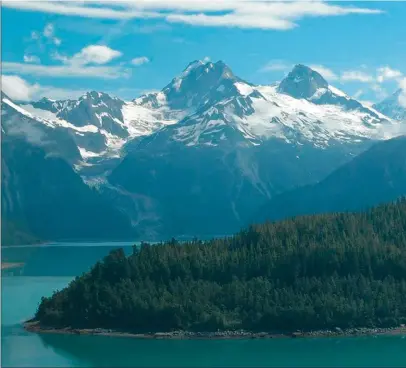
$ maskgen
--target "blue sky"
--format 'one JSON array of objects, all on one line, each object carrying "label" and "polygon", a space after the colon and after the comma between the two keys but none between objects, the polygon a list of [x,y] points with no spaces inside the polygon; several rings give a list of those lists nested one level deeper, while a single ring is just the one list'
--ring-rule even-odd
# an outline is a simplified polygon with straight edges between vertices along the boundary
[{"label": "blue sky", "polygon": [[406,68],[406,4],[401,2],[349,2],[294,1],[282,2],[259,0],[171,0],[96,1],[4,1],[2,11],[2,75],[3,89],[12,97],[23,100],[37,99],[44,96],[58,98],[76,97],[88,90],[105,91],[126,99],[132,99],[147,91],[161,89],[193,60],[208,58],[213,61],[224,60],[238,76],[253,83],[268,84],[282,79],[296,63],[306,64],[321,72],[329,82],[363,101],[373,102],[381,100],[405,82]]}]

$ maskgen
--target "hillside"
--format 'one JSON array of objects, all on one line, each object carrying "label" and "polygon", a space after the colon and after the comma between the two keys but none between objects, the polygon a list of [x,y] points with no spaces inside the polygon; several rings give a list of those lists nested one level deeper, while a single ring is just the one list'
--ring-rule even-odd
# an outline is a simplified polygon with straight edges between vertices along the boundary
[{"label": "hillside", "polygon": [[15,223],[11,222],[6,219],[2,218],[1,225],[1,246],[25,245],[32,244],[37,244],[41,242],[40,238],[31,233],[28,229],[20,224]]},{"label": "hillside", "polygon": [[[195,60],[159,90],[126,101],[104,92],[92,91],[83,94],[76,99],[60,100],[45,97],[38,101],[19,103],[2,93],[2,130],[12,139],[23,139],[45,151],[47,155],[61,157],[84,182],[94,189],[135,227],[140,237],[153,240],[176,236],[206,236],[216,234],[230,234],[239,230],[249,222],[256,211],[277,195],[300,186],[316,183],[376,142],[393,136],[400,130],[401,122],[385,115],[333,86],[316,70],[301,64],[296,65],[281,82],[268,85],[255,84],[241,78],[223,61]],[[77,213],[82,211],[81,202],[77,202]]]},{"label": "hillside", "polygon": [[394,200],[406,194],[406,137],[403,136],[378,143],[332,173],[325,179],[316,184],[303,187],[283,193],[271,199],[254,217],[254,221],[276,220],[301,215],[329,212],[362,210],[378,204]]},{"label": "hillside", "polygon": [[122,207],[128,214],[130,205],[138,209],[134,222],[142,224],[162,236],[217,234],[229,234],[237,231],[251,219],[252,214],[276,195],[296,187],[317,182],[364,150],[376,140],[383,139],[383,129],[399,125],[373,109],[366,107],[331,85],[317,72],[303,65],[297,65],[278,86],[258,86],[240,79],[227,65],[220,61],[215,63],[195,61],[159,92],[149,94],[134,100],[134,104],[157,112],[182,112],[178,121],[139,139],[129,141],[125,147],[126,156],[107,176],[108,184],[125,191],[128,196]]},{"label": "hillside", "polygon": [[[59,157],[48,154],[40,147],[32,145],[23,139],[11,138],[3,133],[2,145],[2,219],[15,224],[25,224],[27,231],[42,239],[51,240],[66,240],[126,239],[133,238],[134,233],[127,219],[107,201],[102,198],[96,191],[88,187],[72,169],[68,163]],[[18,241],[13,238],[12,242]]]},{"label": "hillside", "polygon": [[398,326],[406,321],[406,199],[394,204],[384,205],[361,214],[338,214],[303,217],[276,223],[253,226],[232,237],[204,242],[197,240],[180,244],[174,240],[154,246],[144,243],[127,259],[122,249],[114,251],[95,265],[89,273],[77,278],[67,287],[42,300],[35,317],[43,327],[66,328],[102,328],[133,332],[184,330],[189,331],[210,331],[240,329],[259,331],[286,331],[362,327],[383,327]]}]

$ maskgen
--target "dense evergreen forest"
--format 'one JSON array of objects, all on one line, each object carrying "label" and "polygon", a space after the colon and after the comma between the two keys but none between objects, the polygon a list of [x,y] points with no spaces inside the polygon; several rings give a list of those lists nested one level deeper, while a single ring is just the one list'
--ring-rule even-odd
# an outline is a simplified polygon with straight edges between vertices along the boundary
[{"label": "dense evergreen forest", "polygon": [[406,199],[394,203],[381,206],[364,213],[353,214],[349,213],[299,217],[281,222],[251,226],[233,237],[202,242],[198,240],[182,243],[173,240],[157,245],[144,244],[134,248],[133,254],[127,258],[122,249],[114,251],[94,266],[90,272],[76,278],[68,287],[41,301],[35,317],[43,326],[82,328],[107,328],[134,332],[182,330],[195,331],[210,331],[238,329],[288,332],[298,330],[362,327],[385,327],[398,326],[406,321]]}]

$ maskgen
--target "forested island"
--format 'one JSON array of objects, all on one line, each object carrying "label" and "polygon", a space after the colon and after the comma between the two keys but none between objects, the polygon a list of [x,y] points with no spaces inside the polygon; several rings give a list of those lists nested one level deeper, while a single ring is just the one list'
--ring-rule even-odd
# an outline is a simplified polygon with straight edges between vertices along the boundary
[{"label": "forested island", "polygon": [[394,203],[380,206],[363,213],[343,213],[298,217],[280,222],[254,225],[232,237],[207,241],[194,240],[180,243],[174,240],[156,245],[144,243],[139,247],[134,246],[133,254],[127,258],[122,249],[113,251],[88,272],[72,281],[69,286],[48,298],[43,297],[34,318],[28,326],[36,325],[36,330],[104,329],[139,334],[157,332],[185,331],[191,334],[205,332],[241,330],[255,332],[285,333],[366,328],[386,329],[401,326],[406,322],[406,200],[402,199]]}]

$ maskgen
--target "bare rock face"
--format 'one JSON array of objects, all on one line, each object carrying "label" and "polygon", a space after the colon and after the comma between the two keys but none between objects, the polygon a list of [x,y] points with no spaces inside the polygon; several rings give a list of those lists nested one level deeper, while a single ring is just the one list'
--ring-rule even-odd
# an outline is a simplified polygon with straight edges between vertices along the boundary
[{"label": "bare rock face", "polygon": [[328,88],[328,84],[326,80],[317,72],[306,66],[299,64],[294,67],[294,68],[288,75],[281,83],[279,87],[279,92],[289,95],[295,98],[303,98],[307,99],[314,95],[318,89],[323,88]]}]

